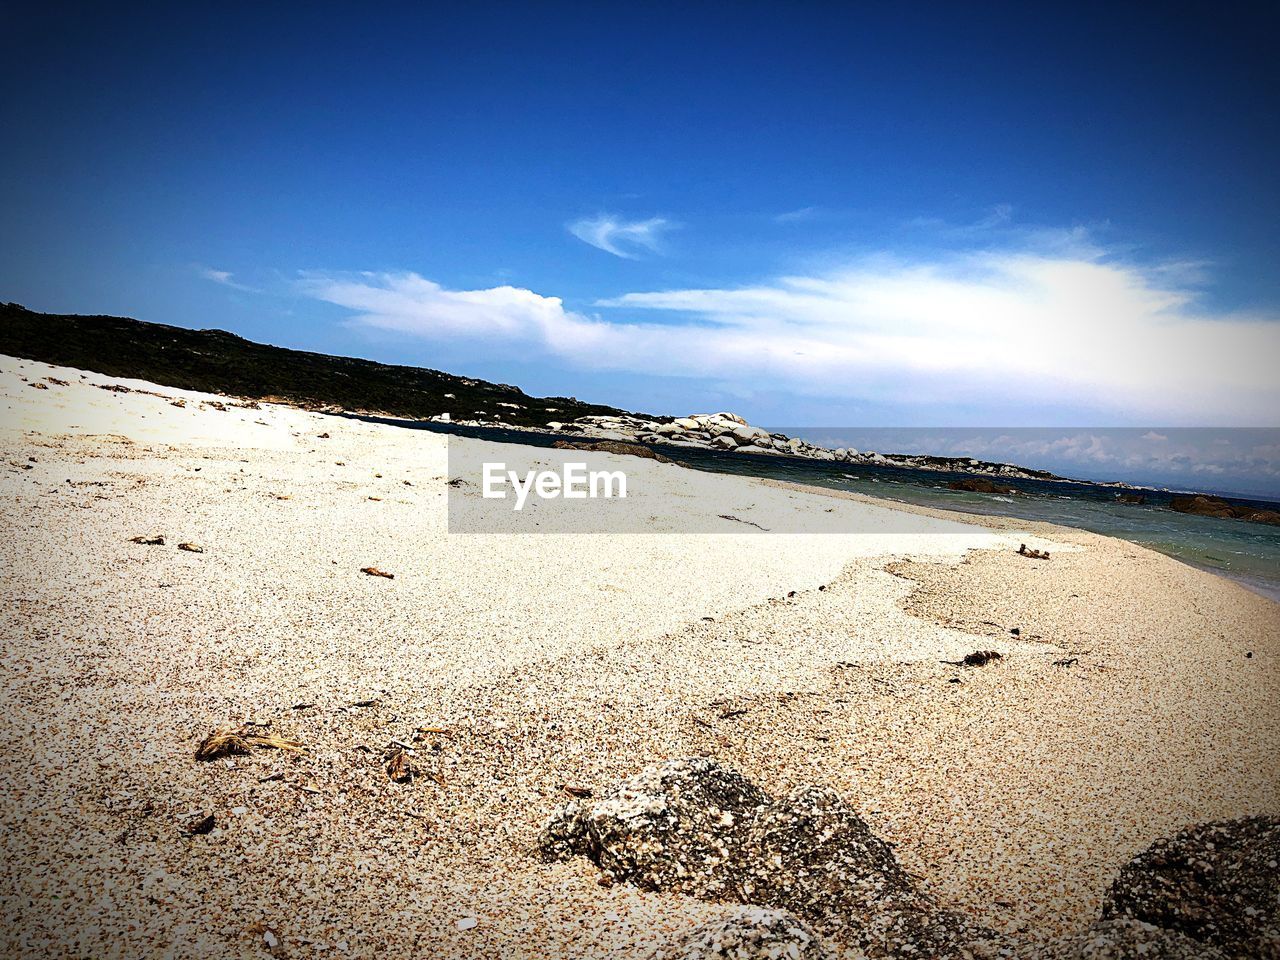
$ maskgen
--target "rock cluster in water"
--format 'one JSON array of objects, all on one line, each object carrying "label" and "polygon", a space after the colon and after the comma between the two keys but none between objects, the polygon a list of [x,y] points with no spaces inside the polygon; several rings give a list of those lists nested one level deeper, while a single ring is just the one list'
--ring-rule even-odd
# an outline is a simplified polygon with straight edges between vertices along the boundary
[{"label": "rock cluster in water", "polygon": [[551,860],[582,856],[594,862],[609,880],[716,901],[748,905],[697,928],[658,951],[654,960],[707,960],[711,958],[829,960],[838,944],[872,957],[1016,957],[1020,960],[1195,960],[1280,960],[1280,817],[1260,817],[1198,826],[1160,841],[1125,866],[1108,893],[1100,919],[1083,934],[1043,947],[1013,942],[937,906],[899,864],[894,853],[842,799],[826,788],[808,785],[775,799],[742,775],[707,758],[689,758],[650,767],[592,799],[569,802],[556,811],[541,831],[539,848]]},{"label": "rock cluster in water", "polygon": [[553,432],[577,433],[597,439],[661,444],[747,454],[802,457],[810,459],[939,471],[962,472],[1027,479],[1058,479],[1051,474],[1010,465],[963,458],[885,454],[848,448],[827,448],[752,425],[736,414],[720,412],[712,414],[697,414],[662,422],[634,416],[586,416],[570,422],[549,422],[546,427]]},{"label": "rock cluster in water", "polygon": [[1244,504],[1233,504],[1216,497],[1201,495],[1173,497],[1169,504],[1170,508],[1181,513],[1213,517],[1221,519],[1239,519],[1275,525],[1280,525],[1280,512],[1255,507]]}]

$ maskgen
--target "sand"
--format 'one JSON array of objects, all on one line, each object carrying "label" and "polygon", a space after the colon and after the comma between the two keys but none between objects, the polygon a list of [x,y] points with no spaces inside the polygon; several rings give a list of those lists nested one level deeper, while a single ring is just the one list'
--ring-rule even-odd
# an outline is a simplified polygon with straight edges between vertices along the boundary
[{"label": "sand", "polygon": [[[436,435],[4,359],[0,364],[2,693],[4,873],[0,887],[0,953],[27,956],[424,956],[635,957],[725,907],[599,883],[590,863],[542,864],[532,852],[534,833],[571,787],[601,787],[664,758],[703,754],[740,769],[774,793],[810,781],[847,796],[944,904],[1034,942],[1088,926],[1109,878],[1146,844],[1191,822],[1280,810],[1280,606],[1223,580],[1125,542],[1052,526],[911,511],[915,532],[824,535],[636,534],[448,535],[446,440]],[[676,503],[684,520],[770,504],[806,515],[834,509],[870,532],[903,515],[897,506],[591,453],[644,475],[651,493],[635,510]],[[198,764],[193,751],[213,728],[251,720],[305,743],[301,755],[271,750]],[[389,782],[383,760],[394,740],[413,745],[422,776],[405,785]],[[944,664],[982,647],[1005,655],[981,670]],[[544,453],[509,445],[500,452],[513,463],[536,463]],[[1017,556],[1019,542],[1052,551],[1048,563]],[[184,828],[211,813],[213,832],[190,836]],[[129,542],[160,533],[164,546]],[[371,564],[395,579],[361,574]]]}]

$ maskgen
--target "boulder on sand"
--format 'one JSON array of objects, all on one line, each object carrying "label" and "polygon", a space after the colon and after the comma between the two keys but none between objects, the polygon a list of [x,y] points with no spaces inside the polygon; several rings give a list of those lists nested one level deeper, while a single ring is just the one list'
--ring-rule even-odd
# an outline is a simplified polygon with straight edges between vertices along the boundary
[{"label": "boulder on sand", "polygon": [[835,951],[805,923],[787,912],[750,906],[739,908],[726,916],[703,924],[652,955],[652,960],[836,960]]},{"label": "boulder on sand", "polygon": [[1023,960],[1225,960],[1225,955],[1212,947],[1178,933],[1128,918],[1120,918],[1095,922],[1085,934],[1058,941],[1045,947],[1027,947],[1017,954]]},{"label": "boulder on sand", "polygon": [[805,786],[778,802],[739,774],[701,757],[654,766],[614,787],[596,801],[572,802],[559,809],[542,830],[538,845],[547,859],[587,856],[612,880],[632,883],[650,890],[681,892],[709,900],[747,902],[792,912],[831,939],[857,947],[870,956],[955,957],[985,955],[995,936],[969,927],[955,915],[937,909],[898,864],[892,849],[829,789]]},{"label": "boulder on sand", "polygon": [[597,800],[585,804],[574,802],[562,807],[544,827],[538,844],[546,858],[563,859],[576,855],[586,856],[614,881],[629,882],[646,889],[682,892],[706,899],[723,899],[732,892],[738,864],[743,860],[742,842],[755,811],[769,802],[769,795],[740,774],[705,758],[689,758],[651,767],[615,786]]},{"label": "boulder on sand", "polygon": [[873,834],[866,822],[830,789],[806,785],[759,812],[746,839],[747,858],[739,885],[745,898],[796,912],[813,923],[819,931],[855,943],[870,955],[951,956],[959,946],[990,937],[989,932],[969,930],[959,917],[936,908],[898,863],[891,846]]},{"label": "boulder on sand", "polygon": [[681,892],[709,900],[757,904],[697,928],[657,952],[662,960],[710,960],[714,958],[827,959],[830,945],[869,957],[935,958],[1017,958],[1033,960],[1280,960],[1280,817],[1256,817],[1197,826],[1155,843],[1123,868],[1107,894],[1100,919],[1085,932],[1048,945],[1010,941],[937,907],[898,863],[894,853],[844,801],[829,789],[807,785],[776,801],[744,777],[703,757],[653,766],[590,801],[574,801],[557,810],[539,836],[546,858],[590,857],[612,880],[631,882],[651,890]]},{"label": "boulder on sand", "polygon": [[1158,841],[1127,864],[1112,885],[1103,906],[1102,919],[1129,918],[1180,934],[1233,958],[1280,958],[1280,817],[1262,816],[1195,826]]}]

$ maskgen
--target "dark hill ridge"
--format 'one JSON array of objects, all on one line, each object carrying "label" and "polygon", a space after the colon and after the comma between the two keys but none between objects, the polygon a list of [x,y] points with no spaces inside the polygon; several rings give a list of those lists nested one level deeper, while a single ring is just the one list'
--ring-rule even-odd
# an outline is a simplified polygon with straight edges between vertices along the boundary
[{"label": "dark hill ridge", "polygon": [[451,419],[495,421],[522,427],[545,427],[548,421],[570,421],[589,415],[604,416],[624,414],[624,410],[562,397],[532,398],[516,387],[453,375],[434,370],[307,352],[255,343],[221,330],[194,330],[118,317],[44,314],[11,303],[0,305],[0,353],[125,378],[141,379],[178,388],[264,400],[273,399],[313,408],[331,408],[425,420],[447,412]]}]

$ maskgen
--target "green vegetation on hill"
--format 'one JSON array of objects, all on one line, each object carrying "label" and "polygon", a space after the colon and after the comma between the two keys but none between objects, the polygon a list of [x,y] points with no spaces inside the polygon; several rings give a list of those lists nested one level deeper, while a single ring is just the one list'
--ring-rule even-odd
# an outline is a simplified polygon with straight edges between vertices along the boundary
[{"label": "green vegetation on hill", "polygon": [[423,420],[446,412],[454,419],[499,420],[519,426],[544,426],[550,421],[570,421],[586,415],[618,415],[625,411],[561,397],[534,398],[515,387],[447,374],[439,371],[288,349],[256,343],[220,330],[194,330],[118,317],[44,314],[10,303],[0,305],[0,353],[120,377],[141,379],[179,388],[263,400],[268,398],[311,407],[335,407],[345,411],[378,413]]}]

